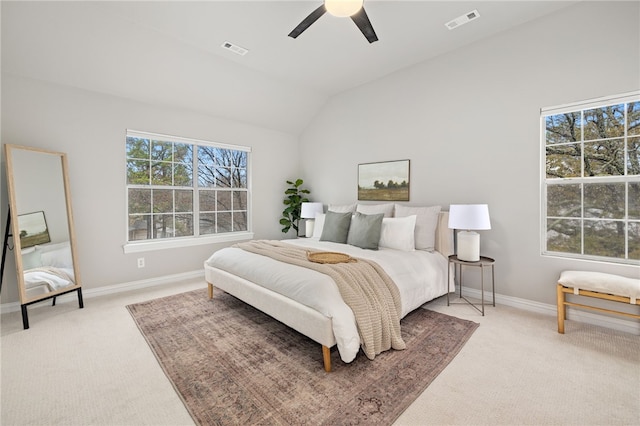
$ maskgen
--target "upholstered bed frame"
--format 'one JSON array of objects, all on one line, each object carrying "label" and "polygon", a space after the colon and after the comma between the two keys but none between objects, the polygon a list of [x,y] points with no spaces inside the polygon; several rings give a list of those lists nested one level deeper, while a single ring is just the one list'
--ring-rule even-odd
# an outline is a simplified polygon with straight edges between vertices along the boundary
[{"label": "upholstered bed frame", "polygon": [[[213,298],[215,286],[274,318],[322,345],[324,368],[327,372],[331,372],[330,348],[337,343],[333,333],[331,318],[295,301],[258,285],[252,282],[216,268],[207,266],[206,275],[208,286],[209,298]],[[439,214],[435,243],[435,249],[446,257],[453,253],[453,231],[448,228],[448,212],[444,211]]]}]

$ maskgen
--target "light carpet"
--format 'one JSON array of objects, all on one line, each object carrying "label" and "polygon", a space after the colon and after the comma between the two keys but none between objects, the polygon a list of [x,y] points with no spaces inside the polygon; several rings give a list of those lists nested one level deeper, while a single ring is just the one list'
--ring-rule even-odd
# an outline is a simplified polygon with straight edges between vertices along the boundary
[{"label": "light carpet", "polygon": [[379,355],[372,362],[361,354],[353,363],[344,364],[336,351],[332,352],[332,373],[323,372],[320,345],[257,310],[225,293],[217,291],[213,300],[208,299],[207,292],[203,289],[126,306],[197,425],[199,424],[391,424],[423,391],[452,360],[477,328],[477,323],[419,308],[402,320],[402,333],[408,349],[401,351],[388,351]]}]

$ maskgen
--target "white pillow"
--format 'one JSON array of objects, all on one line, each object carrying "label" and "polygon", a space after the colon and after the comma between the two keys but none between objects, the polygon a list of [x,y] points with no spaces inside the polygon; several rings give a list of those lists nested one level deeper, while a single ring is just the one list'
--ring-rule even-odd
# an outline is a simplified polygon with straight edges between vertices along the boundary
[{"label": "white pillow", "polygon": [[422,207],[414,207],[397,204],[395,206],[395,217],[404,217],[412,215],[416,215],[415,236],[415,248],[419,250],[426,250],[431,251],[435,250],[435,234],[439,216],[441,210],[441,206]]},{"label": "white pillow", "polygon": [[389,248],[405,251],[415,251],[415,231],[416,215],[400,218],[383,218],[379,246]]},{"label": "white pillow", "polygon": [[355,212],[356,208],[356,204],[352,204],[338,205],[333,204],[329,204],[328,209],[328,211],[331,211],[339,213],[351,212]]},{"label": "white pillow", "polygon": [[42,266],[51,266],[61,268],[73,268],[72,256],[70,246],[68,242],[48,245],[40,245],[36,246],[36,252],[39,252],[41,260]]},{"label": "white pillow", "polygon": [[35,246],[24,250],[22,250],[22,259],[23,269],[26,270],[40,267],[42,266],[41,253],[40,251],[35,250]]},{"label": "white pillow", "polygon": [[311,238],[318,240],[319,240],[323,230],[324,226],[325,218],[326,214],[322,213],[317,213],[315,219],[313,234]]},{"label": "white pillow", "polygon": [[393,213],[394,205],[393,203],[388,203],[384,204],[375,204],[371,205],[365,204],[357,204],[356,211],[367,215],[383,213],[385,218],[393,217]]}]

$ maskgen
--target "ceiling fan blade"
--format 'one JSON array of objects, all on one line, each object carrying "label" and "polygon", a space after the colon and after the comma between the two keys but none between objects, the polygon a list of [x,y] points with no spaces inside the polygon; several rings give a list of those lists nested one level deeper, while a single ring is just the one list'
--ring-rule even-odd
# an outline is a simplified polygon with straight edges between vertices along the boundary
[{"label": "ceiling fan blade", "polygon": [[366,13],[364,7],[362,7],[359,12],[351,16],[351,18],[361,31],[367,40],[372,43],[379,40]]},{"label": "ceiling fan blade", "polygon": [[316,9],[310,14],[295,28],[288,35],[289,37],[296,38],[310,26],[326,12],[326,9],[323,2],[321,6]]}]

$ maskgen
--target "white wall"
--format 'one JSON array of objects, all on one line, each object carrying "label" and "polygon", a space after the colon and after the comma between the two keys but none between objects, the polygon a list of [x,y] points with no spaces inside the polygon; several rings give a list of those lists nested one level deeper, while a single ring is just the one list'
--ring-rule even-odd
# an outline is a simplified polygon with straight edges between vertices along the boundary
[{"label": "white wall", "polygon": [[[202,115],[180,109],[159,107],[110,96],[47,83],[2,73],[2,142],[43,148],[67,153],[82,284],[88,289],[203,269],[203,263],[214,250],[227,244],[208,245],[124,255],[122,247],[126,240],[125,194],[125,132],[127,128],[252,147],[253,224],[256,238],[282,238],[279,222],[286,180],[299,177],[297,138],[291,135],[240,122]],[[14,260],[10,251],[2,291],[3,303],[17,300]],[[2,236],[6,220],[7,192],[2,179]],[[146,257],[146,267],[138,270],[136,262],[137,257]],[[2,171],[4,178],[4,157]]]},{"label": "white wall", "polygon": [[638,268],[590,262],[554,259],[540,256],[540,108],[640,89],[640,4],[636,2],[583,2],[557,13],[435,59],[404,70],[331,99],[302,136],[300,157],[305,174],[316,199],[325,203],[348,203],[357,199],[357,167],[359,163],[403,159],[411,159],[411,205],[448,205],[454,203],[489,203],[492,225],[491,231],[481,231],[482,253],[496,258],[497,293],[544,303],[555,303],[555,282],[562,269],[598,270],[638,277]]}]

